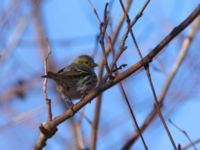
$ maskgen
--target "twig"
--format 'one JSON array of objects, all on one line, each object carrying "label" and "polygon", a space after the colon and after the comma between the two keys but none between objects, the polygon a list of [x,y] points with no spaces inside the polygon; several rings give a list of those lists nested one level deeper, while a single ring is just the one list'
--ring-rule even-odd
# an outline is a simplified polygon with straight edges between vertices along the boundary
[{"label": "twig", "polygon": [[[49,79],[45,78],[44,77],[43,86],[43,94],[47,105],[48,111],[48,121],[52,121],[52,112],[51,105],[51,101],[48,97],[47,90],[47,80]],[[44,72],[46,76],[47,74],[47,62],[49,57],[51,53],[50,48],[48,54],[45,58],[44,63]]]},{"label": "twig", "polygon": [[96,150],[97,139],[97,135],[99,123],[100,114],[101,106],[102,98],[102,94],[98,96],[96,102],[95,113],[92,125],[92,128],[91,141],[90,149],[92,150]]},{"label": "twig", "polygon": [[193,147],[195,149],[193,150],[197,150],[197,148],[196,147],[187,133],[187,132],[179,127],[173,122],[171,121],[173,120],[169,119],[167,120],[176,128],[185,135],[185,136],[189,141]]},{"label": "twig", "polygon": [[127,64],[123,64],[121,65],[118,67],[117,67],[111,71],[114,73],[118,71],[127,66]]},{"label": "twig", "polygon": [[81,131],[80,125],[78,121],[77,123],[74,118],[71,118],[70,120],[70,124],[74,132],[75,136],[76,142],[74,142],[76,145],[76,149],[81,150],[85,149],[84,142],[83,141],[83,137]]},{"label": "twig", "polygon": [[[200,3],[193,12],[179,25],[168,34],[154,49],[141,60],[135,64],[125,71],[117,75],[115,79],[111,82],[107,82],[96,88],[85,96],[81,101],[71,107],[73,108],[66,111],[66,112],[58,116],[50,122],[47,123],[49,131],[54,129],[60,124],[64,121],[70,118],[75,115],[78,111],[93,99],[93,98],[102,93],[106,90],[110,88],[139,70],[140,69],[145,65],[152,61],[163,49],[168,43],[182,31],[200,14]],[[42,149],[45,145],[46,141],[51,137],[45,136],[39,136],[39,137],[36,143],[37,147],[37,150],[38,150]],[[42,143],[43,145],[39,144]]]},{"label": "twig", "polygon": [[[96,100],[95,113],[92,125],[92,128],[91,141],[90,149],[93,150],[97,149],[96,148],[97,138],[98,130],[99,122],[100,114],[102,99],[102,94],[100,94],[97,98]],[[103,65],[100,65],[99,72],[99,85],[103,84],[102,83],[103,69]]]},{"label": "twig", "polygon": [[122,91],[123,96],[128,106],[129,110],[131,114],[131,116],[133,120],[137,130],[137,132],[140,136],[143,144],[146,150],[148,150],[148,148],[144,139],[140,128],[137,122],[137,120],[133,111],[131,107],[131,105],[129,101],[128,97],[123,86],[122,82],[119,82],[121,91]]},{"label": "twig", "polygon": [[99,16],[95,7],[91,1],[92,0],[87,0],[93,9],[94,13],[96,16],[99,22],[101,22],[101,20]]},{"label": "twig", "polygon": [[105,64],[106,69],[108,74],[110,75],[111,73],[110,68],[109,68],[107,60],[105,47],[104,40],[106,32],[107,24],[108,24],[107,21],[107,11],[108,3],[106,3],[104,11],[104,23],[103,21],[100,25],[100,34],[101,38],[100,36],[100,41],[99,41],[102,48],[104,61],[103,61]]},{"label": "twig", "polygon": [[[85,119],[88,123],[90,125],[92,125],[92,121],[89,119],[87,115],[85,115],[85,114],[82,110],[80,113],[81,117]],[[81,118],[79,122],[81,123],[82,119]]]},{"label": "twig", "polygon": [[[105,63],[106,69],[108,74],[110,74],[110,70],[107,62],[106,49],[105,51],[104,38],[106,33],[107,23],[107,11],[108,3],[106,3],[104,11],[104,22],[101,22],[100,18],[97,12],[95,7],[94,6],[91,2],[92,1],[88,0],[93,9],[95,14],[98,19],[98,20],[100,23],[100,33],[99,42],[102,48],[103,53],[103,57],[102,62],[99,67],[99,86],[102,82],[102,78],[104,65]],[[91,150],[95,150],[96,148],[97,139],[97,135],[98,129],[99,121],[101,106],[102,94],[100,94],[97,98],[96,102],[95,111],[94,119],[92,125],[91,142],[90,148]]]},{"label": "twig", "polygon": [[[184,146],[182,146],[182,150],[186,150],[192,146],[194,146],[190,143]],[[198,140],[193,141],[193,145],[194,144],[196,145],[200,143],[200,139],[196,139]]]},{"label": "twig", "polygon": [[[187,51],[188,51],[189,45],[191,44],[193,37],[194,37],[197,30],[197,29],[196,25],[195,25],[197,21],[194,21],[192,29],[190,31],[188,36],[185,40],[183,44],[183,46],[179,55],[176,62],[175,63],[171,70],[170,75],[169,73],[168,77],[159,97],[159,103],[162,108],[162,106],[163,102],[168,90],[171,83],[178,70],[178,68],[180,68],[181,63],[182,63]],[[154,108],[145,120],[141,128],[142,132],[147,128],[148,124],[150,124],[156,116],[156,109]],[[131,144],[135,142],[139,135],[136,133],[124,146],[125,149],[130,148]],[[161,44],[168,40],[173,34],[169,34],[164,40],[159,43]],[[177,31],[175,29],[181,28],[185,23],[184,23],[186,20],[184,22],[172,31],[173,32]],[[165,46],[159,45],[154,48],[155,49],[156,49],[160,47],[164,47]]]}]

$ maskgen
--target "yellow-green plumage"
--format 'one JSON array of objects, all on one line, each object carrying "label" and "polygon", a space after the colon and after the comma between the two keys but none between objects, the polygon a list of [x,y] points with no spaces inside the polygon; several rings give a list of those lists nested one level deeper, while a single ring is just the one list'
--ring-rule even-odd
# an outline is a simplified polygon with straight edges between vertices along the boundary
[{"label": "yellow-green plumage", "polygon": [[92,89],[96,87],[97,81],[97,77],[94,71],[94,69],[97,65],[91,57],[87,55],[82,55],[75,59],[71,65],[67,66],[60,70],[56,73],[50,72],[46,73],[48,74],[41,77],[49,78],[55,81],[57,86],[57,89],[60,94],[64,99],[71,100],[78,99],[85,95],[87,93]]}]

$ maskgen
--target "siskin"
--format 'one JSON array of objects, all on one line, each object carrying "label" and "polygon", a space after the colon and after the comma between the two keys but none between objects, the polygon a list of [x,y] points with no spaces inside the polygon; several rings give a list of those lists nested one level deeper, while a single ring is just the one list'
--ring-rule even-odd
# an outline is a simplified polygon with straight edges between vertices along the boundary
[{"label": "siskin", "polygon": [[47,72],[47,75],[42,76],[42,77],[51,79],[55,81],[56,83],[57,90],[63,99],[70,100],[78,99],[82,97],[86,94],[92,89],[96,87],[97,83],[97,77],[94,71],[94,67],[99,66],[94,62],[93,58],[87,55],[81,55],[75,59],[71,65],[67,66],[60,70],[56,73],[51,72]]}]

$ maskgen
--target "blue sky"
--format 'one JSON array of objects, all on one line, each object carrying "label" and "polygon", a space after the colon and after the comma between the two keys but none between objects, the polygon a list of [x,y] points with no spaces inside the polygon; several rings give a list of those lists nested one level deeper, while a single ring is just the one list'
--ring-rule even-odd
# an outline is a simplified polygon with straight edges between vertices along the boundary
[{"label": "blue sky", "polygon": [[[20,43],[12,51],[8,59],[2,63],[1,83],[0,88],[0,97],[20,80],[24,80],[33,83],[34,87],[26,93],[25,99],[21,99],[17,97],[12,98],[9,102],[1,106],[0,112],[2,116],[0,119],[0,148],[10,150],[14,148],[19,149],[31,149],[37,139],[38,133],[38,126],[41,122],[46,121],[47,116],[45,103],[43,99],[42,88],[42,81],[40,77],[43,73],[43,61],[38,51],[35,26],[31,14],[31,7],[30,2],[24,0],[19,3],[21,7],[18,11],[10,12],[13,16],[8,27],[1,31],[0,53],[3,52],[3,48],[12,40],[12,36],[20,16],[24,16],[28,18],[26,27],[20,39]],[[44,24],[46,34],[52,46],[52,52],[51,56],[55,61],[58,69],[71,63],[74,58],[81,54],[92,54],[95,46],[96,37],[99,32],[99,23],[94,14],[92,9],[87,0],[60,1],[52,0],[46,1],[41,4],[42,12],[42,21]],[[185,144],[189,143],[185,136],[167,121],[168,118],[172,119],[177,125],[188,133],[192,140],[200,139],[199,134],[200,121],[198,118],[200,104],[199,99],[199,92],[200,86],[198,77],[200,69],[200,64],[198,54],[200,34],[198,33],[191,46],[187,58],[184,62],[174,80],[166,97],[163,113],[169,128],[176,143]],[[163,1],[155,0],[150,2],[142,17],[136,24],[133,29],[143,54],[144,56],[153,48],[177,25],[186,18],[199,3],[199,0],[173,0]],[[99,139],[97,145],[97,150],[120,149],[135,131],[127,106],[121,94],[118,86],[115,86],[104,93],[100,118],[99,135]],[[147,78],[143,70],[126,79],[123,83],[140,126],[151,110],[154,103]],[[181,47],[182,41],[187,34],[190,26],[171,42],[151,65],[151,73],[155,88],[158,95],[164,84],[167,76],[176,59]],[[144,138],[150,150],[172,149],[172,146],[162,125],[158,117],[144,132]],[[59,129],[55,136],[49,140],[46,149],[49,150],[61,150],[67,147],[70,149],[71,142],[74,137],[68,120],[59,126]],[[139,60],[133,42],[129,36],[125,44],[129,47],[123,54],[117,64],[127,63],[129,67]],[[49,80],[48,87],[48,92],[52,102],[53,115],[56,116],[62,113],[63,109],[53,88],[53,82]],[[89,147],[90,141],[91,127],[84,118],[81,127],[84,138],[84,144]],[[121,13],[121,8],[118,1],[114,1],[111,13],[113,17],[113,27],[115,27]],[[144,2],[138,0],[133,2],[129,14],[132,19],[140,9]],[[95,100],[84,107],[85,114],[92,120],[94,115]],[[102,17],[106,0],[92,0],[101,18]],[[10,6],[11,0],[3,0],[0,4],[0,10],[1,14]],[[144,148],[139,138],[138,140],[131,148],[135,150],[139,150]],[[115,48],[119,46],[120,39],[124,32],[127,24],[124,24],[117,42]],[[99,51],[94,59],[99,63],[102,53],[99,45]],[[164,68],[164,72],[156,71],[154,67],[159,68],[159,64]],[[77,121],[80,117],[80,113],[73,118]],[[23,119],[27,115],[31,114],[31,119]],[[184,93],[192,94],[188,97],[183,97]],[[111,62],[111,56],[108,61]],[[196,147],[200,148],[200,144]]]}]

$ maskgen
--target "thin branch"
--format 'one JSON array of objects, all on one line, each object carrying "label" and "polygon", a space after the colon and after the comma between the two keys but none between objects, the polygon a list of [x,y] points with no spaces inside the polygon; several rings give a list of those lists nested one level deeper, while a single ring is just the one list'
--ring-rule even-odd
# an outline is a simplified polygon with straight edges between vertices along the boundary
[{"label": "thin branch", "polygon": [[[182,31],[200,14],[200,3],[195,10],[180,24],[171,31],[155,48],[141,60],[135,64],[125,71],[117,75],[115,79],[111,82],[107,82],[96,88],[85,96],[81,101],[76,104],[72,106],[73,107],[62,114],[53,119],[52,121],[47,123],[49,132],[50,131],[55,130],[57,126],[66,120],[70,118],[76,114],[76,112],[77,112],[94,98],[98,95],[102,93],[106,90],[110,88],[139,70],[143,68],[143,66],[151,62],[163,49],[168,43]],[[45,136],[40,136],[39,137],[36,143],[37,147],[37,150],[38,150],[42,149],[45,145],[46,141],[51,137],[43,135]],[[42,143],[42,145],[39,144]]]},{"label": "thin branch", "polygon": [[92,125],[92,121],[88,118],[88,115],[87,117],[83,111],[80,112],[81,118],[79,122],[80,125],[82,121],[82,117],[83,118],[87,121],[89,125]]},{"label": "thin branch", "polygon": [[129,110],[131,114],[131,116],[133,120],[137,130],[137,132],[140,136],[145,149],[148,150],[148,148],[144,139],[140,128],[137,122],[137,120],[133,111],[131,107],[131,105],[129,101],[128,97],[123,86],[122,82],[119,82],[120,88],[122,92],[124,98],[128,106]]},{"label": "thin branch", "polygon": [[[41,54],[41,57],[42,59],[47,56],[49,51],[49,47],[46,36],[45,31],[44,25],[42,21],[44,20],[42,19],[40,14],[41,10],[40,7],[42,6],[40,5],[41,1],[39,0],[31,0],[32,2],[33,7],[32,12],[32,14],[34,22],[36,33],[37,40],[39,44],[39,54]],[[51,57],[52,58],[48,60],[48,69],[54,70],[56,68],[55,65],[53,58]]]},{"label": "thin branch", "polygon": [[107,11],[108,3],[106,3],[104,11],[104,23],[103,21],[100,25],[100,34],[101,38],[100,36],[100,41],[99,41],[102,48],[104,61],[103,61],[105,64],[106,69],[108,74],[110,75],[111,73],[110,68],[109,68],[107,60],[105,47],[104,40],[106,32],[107,24],[108,26],[107,19]]},{"label": "thin branch", "polygon": [[[98,19],[98,20],[100,23],[100,27],[99,42],[102,48],[103,54],[102,64],[100,64],[99,69],[99,86],[102,82],[102,78],[104,65],[105,63],[106,69],[108,74],[110,74],[110,71],[107,60],[105,47],[104,42],[104,38],[106,33],[107,23],[107,11],[108,3],[106,3],[104,11],[104,22],[102,23],[98,14],[95,7],[94,6],[91,2],[92,1],[88,0],[93,9],[95,14]],[[93,150],[97,149],[96,148],[97,138],[99,122],[101,106],[102,96],[102,94],[100,94],[97,98],[96,102],[95,111],[94,119],[92,124],[91,141],[90,149]]]},{"label": "thin branch", "polygon": [[[43,94],[47,105],[48,111],[48,120],[49,122],[52,121],[52,112],[51,105],[51,101],[48,97],[47,90],[47,80],[49,79],[45,78],[44,77],[43,86]],[[44,72],[46,76],[47,74],[47,62],[49,57],[51,53],[50,47],[49,46],[49,51],[47,56],[45,57],[44,64]]]},{"label": "thin branch", "polygon": [[83,140],[83,138],[79,122],[76,122],[74,118],[71,118],[70,120],[70,124],[72,128],[75,135],[76,142],[73,142],[76,144],[76,148],[79,150],[84,150],[85,148]]},{"label": "thin branch", "polygon": [[102,99],[102,94],[98,96],[96,102],[95,113],[92,125],[92,128],[91,141],[90,149],[92,150],[96,150],[97,138],[99,124],[100,114]]},{"label": "thin branch", "polygon": [[[102,99],[102,94],[100,94],[97,98],[96,100],[95,113],[92,125],[91,141],[90,149],[93,150],[97,149],[96,148],[97,138],[98,130],[99,122],[100,114]],[[99,69],[99,85],[103,84],[102,83],[103,67],[103,65],[101,65]]]},{"label": "thin branch", "polygon": [[187,132],[179,127],[178,128],[178,124],[177,126],[174,122],[173,123],[171,119],[168,119],[169,122],[176,128],[185,135],[185,136],[189,141],[190,142],[194,149],[194,150],[198,150],[197,149],[196,147],[187,133]]},{"label": "thin branch", "polygon": [[[181,150],[186,150],[192,146],[194,146],[190,143],[188,144],[184,146],[183,146]],[[200,139],[196,139],[198,140],[193,141],[193,145],[194,144],[196,145],[200,143]]]},{"label": "thin branch", "polygon": [[90,5],[93,9],[94,13],[96,16],[99,22],[101,22],[101,20],[99,16],[95,7],[91,1],[92,0],[88,0],[88,1]]}]

